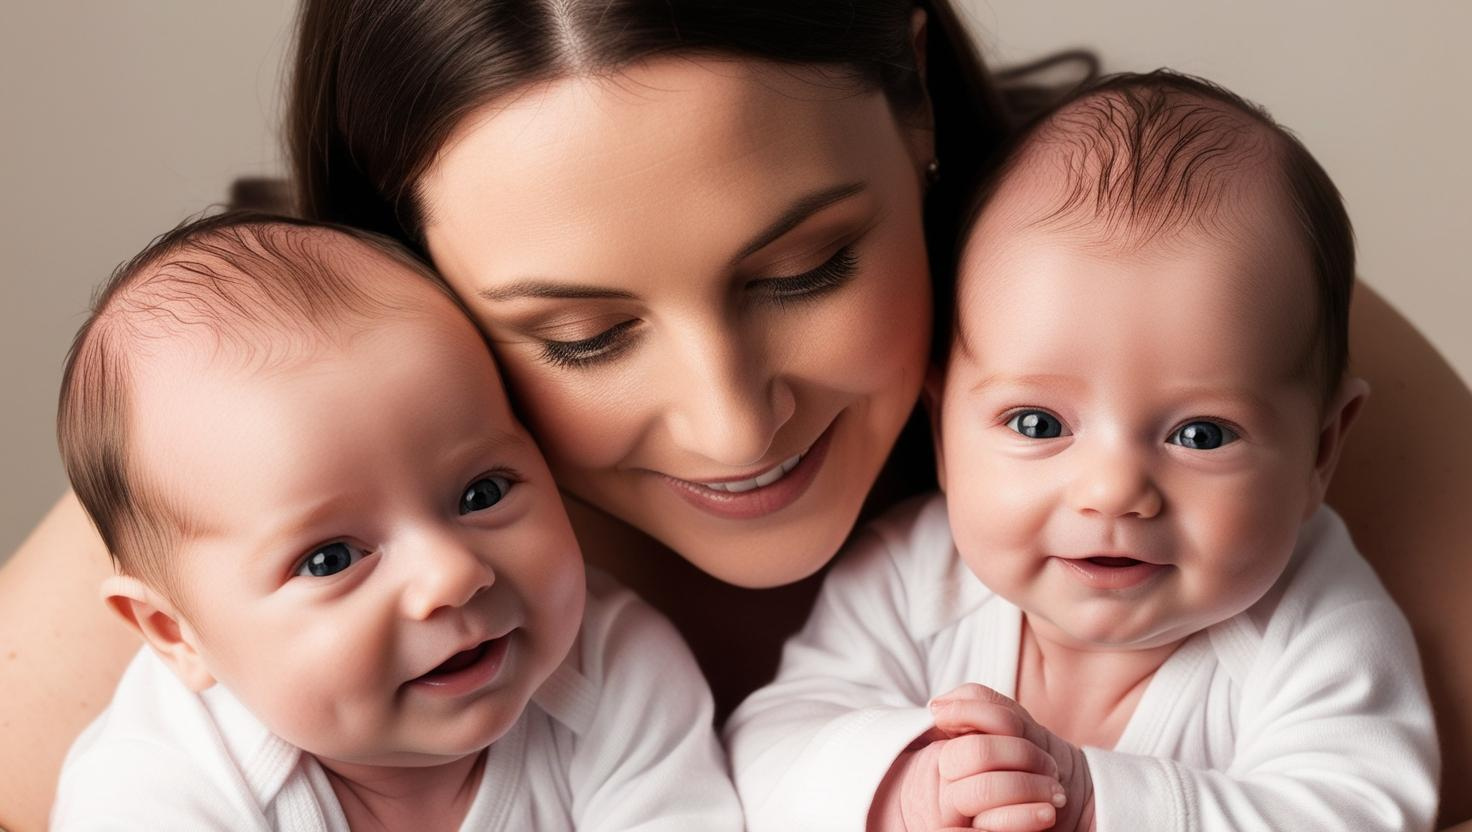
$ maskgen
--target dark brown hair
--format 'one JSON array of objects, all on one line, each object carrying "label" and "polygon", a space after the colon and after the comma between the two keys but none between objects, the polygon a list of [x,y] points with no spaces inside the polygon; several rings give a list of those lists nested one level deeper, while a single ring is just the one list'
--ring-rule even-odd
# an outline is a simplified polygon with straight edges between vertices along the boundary
[{"label": "dark brown hair", "polygon": [[[934,276],[948,277],[957,221],[970,184],[1012,127],[1007,110],[950,0],[610,0],[593,4],[559,0],[305,0],[300,18],[287,131],[301,213],[307,216],[371,229],[418,247],[422,211],[415,184],[458,123],[473,110],[523,85],[575,74],[613,71],[641,59],[671,54],[720,54],[798,65],[827,65],[846,71],[861,88],[883,90],[899,119],[918,124],[931,112],[943,174],[927,195],[927,232]],[[927,11],[926,67],[917,66],[910,19],[917,8]]]},{"label": "dark brown hair", "polygon": [[1342,198],[1325,171],[1297,138],[1273,120],[1266,110],[1205,79],[1163,69],[1152,72],[1114,74],[1082,86],[1042,113],[1017,134],[987,181],[978,188],[962,230],[970,228],[1003,183],[1038,150],[1063,163],[1066,180],[1057,206],[1033,223],[1044,226],[1085,224],[1122,241],[1140,245],[1156,235],[1213,221],[1232,184],[1263,169],[1274,176],[1297,223],[1315,284],[1317,317],[1311,356],[1312,374],[1323,383],[1325,400],[1336,391],[1347,366],[1349,305],[1354,281],[1354,235]]},{"label": "dark brown hair", "polygon": [[63,464],[81,503],[94,523],[120,571],[141,577],[167,593],[173,590],[168,556],[188,529],[188,521],[140,473],[129,450],[130,376],[140,352],[161,339],[198,331],[256,359],[286,332],[298,338],[339,331],[346,320],[378,320],[395,308],[345,269],[327,243],[334,237],[351,239],[419,274],[453,298],[426,266],[392,239],[354,229],[258,212],[232,211],[189,221],[153,240],[142,252],[117,268],[96,294],[90,315],[77,334],[66,359],[58,409],[58,436]]}]

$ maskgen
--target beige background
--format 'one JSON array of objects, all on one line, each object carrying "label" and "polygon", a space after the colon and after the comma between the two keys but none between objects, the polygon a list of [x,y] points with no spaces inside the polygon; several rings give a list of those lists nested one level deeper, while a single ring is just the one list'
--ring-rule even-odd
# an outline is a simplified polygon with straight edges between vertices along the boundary
[{"label": "beige background", "polygon": [[[54,401],[64,352],[83,316],[92,286],[154,235],[220,198],[237,175],[279,173],[279,83],[295,0],[114,0],[10,3],[0,39],[0,192],[5,196],[0,221],[0,560],[7,556],[65,487],[53,440]],[[1266,106],[1300,134],[1342,188],[1359,233],[1362,273],[1420,326],[1466,378],[1472,378],[1472,281],[1461,246],[1472,236],[1472,168],[1467,149],[1472,129],[1472,3],[1448,0],[1392,5],[1384,2],[1167,2],[1163,0],[963,0],[992,63],[1024,60],[1060,46],[1097,47],[1110,69],[1148,69],[1164,65],[1209,77]]]}]

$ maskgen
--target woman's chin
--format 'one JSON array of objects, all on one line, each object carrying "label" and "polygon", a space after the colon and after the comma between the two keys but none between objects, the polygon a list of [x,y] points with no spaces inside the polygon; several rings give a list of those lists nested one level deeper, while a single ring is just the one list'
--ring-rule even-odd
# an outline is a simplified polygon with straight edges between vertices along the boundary
[{"label": "woman's chin", "polygon": [[665,529],[647,529],[651,535],[702,571],[723,582],[746,589],[770,589],[798,582],[818,572],[836,555],[854,527],[860,507],[859,500],[851,506],[825,505],[820,509],[795,515],[783,523],[754,524],[738,533],[703,533],[687,524],[670,523]]}]

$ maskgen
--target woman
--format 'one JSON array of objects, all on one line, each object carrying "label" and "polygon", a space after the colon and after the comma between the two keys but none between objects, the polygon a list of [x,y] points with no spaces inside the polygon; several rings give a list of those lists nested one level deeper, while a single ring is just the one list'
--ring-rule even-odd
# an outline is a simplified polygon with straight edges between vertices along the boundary
[{"label": "woman", "polygon": [[[566,491],[586,554],[664,609],[689,638],[726,709],[773,670],[780,639],[802,622],[821,570],[862,514],[928,485],[924,432],[900,441],[928,361],[933,297],[944,305],[958,199],[1010,127],[1010,116],[946,0],[541,3],[320,1],[305,6],[293,92],[291,143],[305,213],[394,234],[432,259],[488,334],[518,404]],[[1472,694],[1467,648],[1450,641],[1469,575],[1455,571],[1470,523],[1451,503],[1472,492],[1468,451],[1446,449],[1425,432],[1405,429],[1428,406],[1443,420],[1472,419],[1472,399],[1431,349],[1370,292],[1360,292],[1356,368],[1381,389],[1346,457],[1335,501],[1419,629],[1448,736],[1468,740],[1463,699]],[[71,499],[63,500],[0,575],[0,632],[18,633],[2,675],[0,823],[28,829],[43,817],[60,754],[105,699],[135,644],[106,620],[92,593],[107,559]],[[1449,779],[1468,768],[1458,742],[1447,743]],[[1463,819],[1472,806],[1447,802],[1444,820]]]}]

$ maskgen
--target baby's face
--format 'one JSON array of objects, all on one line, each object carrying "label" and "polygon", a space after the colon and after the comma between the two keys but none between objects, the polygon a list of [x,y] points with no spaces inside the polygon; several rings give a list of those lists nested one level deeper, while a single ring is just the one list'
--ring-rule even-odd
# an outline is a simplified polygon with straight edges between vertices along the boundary
[{"label": "baby's face", "polygon": [[951,523],[960,555],[982,582],[1026,611],[1039,634],[1084,648],[1133,649],[1166,645],[1246,609],[1266,592],[1287,565],[1299,527],[1321,499],[1315,476],[1320,424],[1319,389],[1307,367],[1315,312],[1307,256],[1289,232],[1294,223],[1264,194],[1218,233],[1183,231],[1132,252],[1091,240],[1085,233],[1029,229],[1009,219],[1025,212],[989,211],[972,235],[962,266],[959,324],[969,348],[954,347],[940,399],[941,455]]},{"label": "baby's face", "polygon": [[580,553],[553,482],[533,441],[513,419],[492,361],[472,326],[429,287],[400,274],[407,312],[281,367],[246,369],[233,359],[184,354],[153,361],[137,381],[134,425],[138,458],[148,460],[147,474],[183,512],[192,533],[176,556],[184,618],[209,672],[279,736],[321,757],[350,764],[432,765],[473,753],[500,737],[520,715],[534,691],[565,657],[578,628],[585,594]]}]

